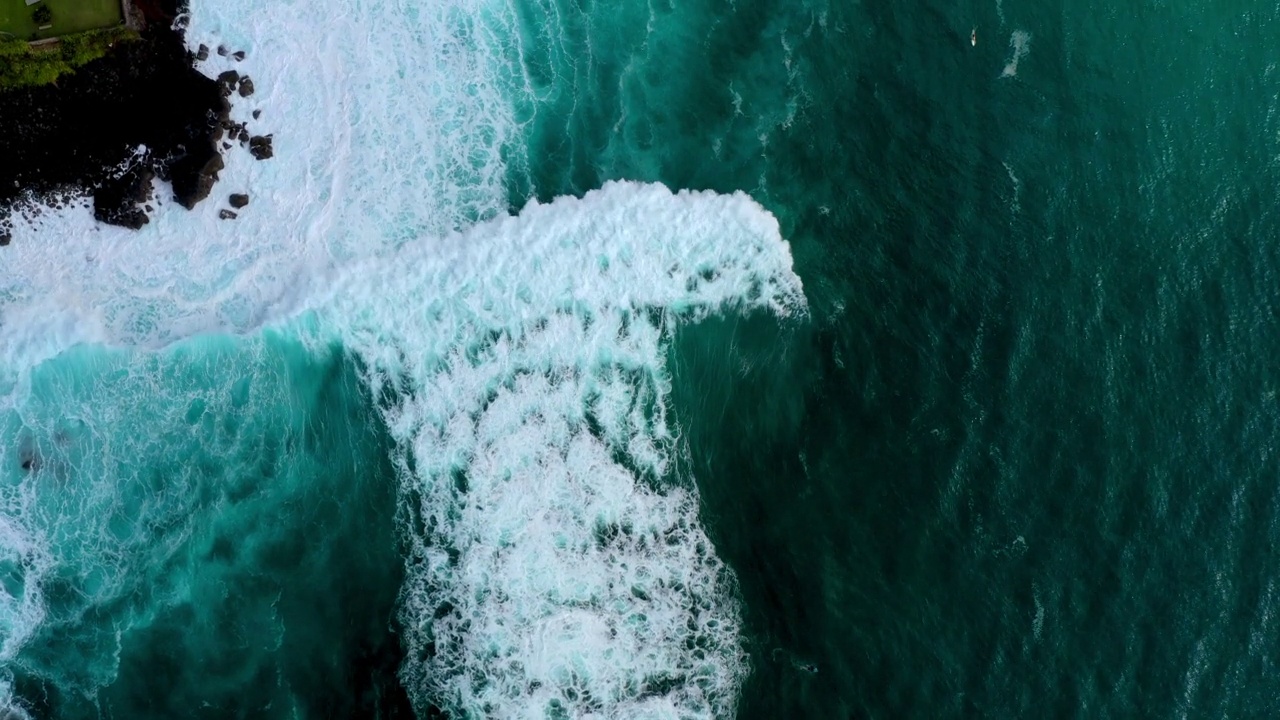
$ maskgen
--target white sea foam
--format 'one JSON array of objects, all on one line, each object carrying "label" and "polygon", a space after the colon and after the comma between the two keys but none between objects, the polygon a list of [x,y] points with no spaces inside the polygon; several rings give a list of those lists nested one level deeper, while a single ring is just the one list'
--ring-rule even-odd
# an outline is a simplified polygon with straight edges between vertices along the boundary
[{"label": "white sea foam", "polygon": [[[401,450],[402,530],[411,549],[400,607],[411,657],[403,670],[407,687],[420,707],[431,701],[472,714],[507,717],[564,711],[575,717],[716,717],[731,714],[746,669],[730,575],[699,524],[697,496],[689,479],[672,477],[669,459],[674,439],[666,414],[668,382],[663,366],[664,341],[673,325],[719,311],[760,307],[781,315],[803,310],[804,299],[775,219],[743,194],[672,193],[662,186],[615,182],[579,200],[565,197],[439,240],[412,242],[336,271],[328,288],[299,303],[305,315],[270,323],[306,337],[338,338],[365,361],[375,395],[395,389],[385,418]],[[51,528],[77,524],[77,513],[100,519],[75,531],[112,570],[99,581],[118,586],[133,554],[106,524],[114,479],[98,476],[79,511],[60,500]],[[7,656],[39,623],[40,580],[49,563],[25,570],[26,594],[1,598]],[[11,507],[26,515],[42,495],[17,471],[13,448],[4,448],[0,460],[19,483]],[[127,395],[154,383],[161,391],[165,363],[129,362]],[[4,548],[16,561],[44,555],[16,526],[2,525]],[[114,412],[95,403],[69,413],[109,424]],[[22,409],[32,388],[18,381],[6,399]],[[76,398],[42,399],[48,417],[50,401],[69,409]]]},{"label": "white sea foam", "polygon": [[1016,217],[1020,211],[1020,196],[1022,188],[1022,184],[1020,178],[1016,175],[1012,166],[1007,162],[1001,161],[1006,171],[1012,186],[1012,196],[1010,200],[1010,212]]},{"label": "white sea foam", "polygon": [[1011,77],[1016,76],[1019,62],[1029,53],[1031,34],[1023,30],[1016,30],[1012,32],[1010,39],[1010,46],[1012,54],[1010,59],[1006,64],[1002,72],[1002,77]]},{"label": "white sea foam", "polygon": [[[730,712],[745,669],[731,579],[699,524],[693,484],[671,476],[663,347],[671,326],[713,312],[756,307],[784,314],[803,308],[804,298],[774,219],[744,195],[672,194],[663,187],[616,183],[580,199],[529,206],[516,218],[504,216],[504,179],[521,153],[511,97],[525,91],[507,59],[511,12],[505,5],[468,0],[410,5],[391,1],[254,3],[230,0],[195,6],[188,40],[248,52],[242,64],[212,54],[207,71],[233,67],[254,77],[258,93],[236,107],[237,119],[275,135],[276,158],[263,163],[232,153],[218,191],[249,191],[254,199],[237,221],[218,221],[216,198],[188,213],[168,202],[141,233],[94,225],[85,207],[64,208],[21,223],[0,256],[0,413],[30,401],[29,368],[80,342],[157,347],[199,333],[289,325],[303,310],[365,361],[374,389],[397,389],[386,418],[401,448],[404,532],[411,548],[401,606],[411,653],[402,674],[418,707],[433,701],[480,716],[715,717]],[[40,622],[40,571],[29,571],[23,597],[0,596],[4,662]],[[9,518],[0,557],[42,558],[41,543],[18,518]]]},{"label": "white sea foam", "polygon": [[[30,365],[43,353],[84,341],[157,346],[200,331],[248,331],[286,312],[327,278],[326,268],[415,238],[437,236],[504,211],[507,158],[519,158],[518,128],[503,89],[509,90],[505,4],[473,0],[404,4],[393,0],[259,3],[229,0],[195,3],[187,41],[247,51],[244,63],[212,53],[202,69],[211,75],[232,67],[255,78],[257,94],[237,101],[233,115],[256,131],[274,133],[275,158],[259,163],[242,150],[230,151],[215,195],[191,213],[168,201],[169,188],[156,184],[162,205],[150,224],[139,233],[95,224],[86,205],[46,211],[38,219],[19,218],[12,242],[0,255],[0,322],[8,336],[0,348],[1,366]],[[226,193],[248,191],[253,200],[234,222],[217,219]]]},{"label": "white sea foam", "polygon": [[804,300],[775,220],[744,195],[672,194],[663,187],[612,183],[586,197],[527,207],[518,217],[492,222],[435,247],[405,246],[397,257],[352,273],[319,311],[371,368],[374,387],[398,387],[399,400],[387,415],[394,436],[409,452],[404,469],[411,556],[402,600],[411,656],[422,660],[404,673],[412,692],[478,716],[519,717],[564,709],[572,717],[718,717],[730,714],[745,670],[729,576],[698,523],[696,494],[686,482],[669,482],[669,455],[673,439],[665,414],[668,383],[663,367],[663,341],[671,323],[738,306],[768,308],[780,315],[800,310]]}]

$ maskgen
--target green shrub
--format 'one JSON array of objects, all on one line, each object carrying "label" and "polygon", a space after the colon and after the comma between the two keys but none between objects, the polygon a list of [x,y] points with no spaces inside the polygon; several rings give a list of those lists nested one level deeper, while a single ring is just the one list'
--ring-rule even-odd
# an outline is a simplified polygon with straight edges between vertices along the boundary
[{"label": "green shrub", "polygon": [[49,84],[78,67],[104,56],[116,42],[136,39],[138,34],[124,28],[113,28],[65,36],[55,45],[34,48],[23,40],[0,40],[0,90]]}]

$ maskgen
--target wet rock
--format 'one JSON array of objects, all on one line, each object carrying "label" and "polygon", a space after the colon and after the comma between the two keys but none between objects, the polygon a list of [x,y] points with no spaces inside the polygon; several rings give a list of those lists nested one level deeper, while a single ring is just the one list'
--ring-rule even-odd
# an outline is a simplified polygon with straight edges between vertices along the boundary
[{"label": "wet rock", "polygon": [[238,138],[242,143],[249,143],[251,140],[250,135],[246,129],[242,128],[239,133]]},{"label": "wet rock", "polygon": [[247,97],[253,94],[255,89],[252,81],[247,75],[240,80],[238,91],[241,97]]},{"label": "wet rock", "polygon": [[138,165],[118,177],[104,180],[94,194],[94,218],[101,222],[137,230],[150,221],[146,213],[140,206],[148,201],[151,195],[151,183],[155,176],[154,171],[147,165]]},{"label": "wet rock", "polygon": [[222,147],[225,151],[225,149],[230,149],[233,145],[229,142],[223,141],[222,143]]},{"label": "wet rock", "polygon": [[246,55],[244,51],[237,51],[230,56],[238,62],[244,60]]},{"label": "wet rock", "polygon": [[217,54],[224,57],[228,55],[228,49],[222,45],[217,46]]},{"label": "wet rock", "polygon": [[194,208],[195,204],[207,198],[224,165],[223,159],[214,146],[211,144],[197,152],[191,152],[173,164],[171,171],[171,183],[173,187],[175,200],[188,209]]},{"label": "wet rock", "polygon": [[229,195],[229,203],[233,208],[240,209],[248,205],[250,199],[248,194],[238,193]]},{"label": "wet rock", "polygon": [[237,213],[230,210],[224,209],[219,209],[219,218],[223,220],[232,220],[238,217]]},{"label": "wet rock", "polygon": [[0,247],[6,246],[10,244],[11,240],[11,235],[8,233],[0,233]]},{"label": "wet rock", "polygon": [[205,44],[200,44],[197,51],[196,56],[197,61],[204,61],[208,59],[209,55],[209,49]]},{"label": "wet rock", "polygon": [[[135,163],[148,166],[159,177],[182,184],[182,177],[194,177],[218,148],[213,139],[224,104],[218,83],[196,69],[192,52],[173,23],[173,12],[167,14],[155,3],[143,3],[138,6],[148,23],[139,40],[116,44],[108,54],[49,85],[5,91],[0,107],[0,228],[3,232],[3,219],[11,214],[34,215],[25,199],[34,195],[46,204],[60,197],[78,204],[91,195],[93,212],[132,227],[140,224],[144,209],[123,204],[133,188],[121,183],[119,168]],[[149,149],[144,159],[134,158],[138,146]]]},{"label": "wet rock", "polygon": [[272,138],[271,134],[266,136],[254,136],[249,139],[249,149],[254,158],[258,160],[270,159],[273,155]]},{"label": "wet rock", "polygon": [[256,120],[260,118],[262,110],[258,109],[259,110],[254,110],[252,113],[252,117]]},{"label": "wet rock", "polygon": [[229,70],[220,74],[217,79],[218,83],[220,84],[222,95],[226,97],[231,95],[240,79],[239,73],[233,70]]}]

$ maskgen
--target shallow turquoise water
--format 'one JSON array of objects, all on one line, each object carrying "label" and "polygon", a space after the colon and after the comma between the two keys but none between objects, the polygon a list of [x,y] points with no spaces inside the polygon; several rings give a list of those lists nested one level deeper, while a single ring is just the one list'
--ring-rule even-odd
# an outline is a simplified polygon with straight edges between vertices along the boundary
[{"label": "shallow turquoise water", "polygon": [[[1279,711],[1276,542],[1280,540],[1276,320],[1279,220],[1272,197],[1280,179],[1280,75],[1274,55],[1280,10],[1243,3],[1042,4],[736,1],[518,4],[529,94],[512,94],[526,143],[511,153],[510,204],[586,192],[613,178],[658,181],[675,188],[747,191],[780,219],[811,309],[806,318],[722,315],[674,330],[665,354],[680,458],[671,475],[697,479],[702,523],[735,578],[750,671],[737,706],[739,717],[1272,717]],[[47,617],[7,670],[22,702],[40,717],[398,717],[412,714],[396,673],[410,658],[401,649],[402,527],[392,444],[378,410],[397,403],[396,391],[374,397],[349,351],[278,333],[241,339],[197,338],[155,353],[82,346],[33,370],[28,404],[0,416],[6,438],[4,512],[52,539],[46,553],[0,558],[0,580],[11,597],[30,595],[36,568],[51,568],[38,586]],[[449,714],[447,697],[418,704],[419,715]]]},{"label": "shallow turquoise water", "polygon": [[[11,669],[18,694],[42,717],[408,716],[407,701],[395,678],[400,652],[390,622],[403,571],[393,530],[394,486],[387,439],[351,364],[337,348],[308,348],[276,335],[250,340],[202,337],[155,354],[81,348],[43,364],[32,373],[31,404],[3,418],[7,435],[18,437],[22,463],[6,466],[7,487],[32,494],[5,493],[7,516],[21,518],[29,530],[51,539],[44,558],[8,563],[7,588],[38,581],[47,615]],[[34,482],[16,483],[34,471]]]}]

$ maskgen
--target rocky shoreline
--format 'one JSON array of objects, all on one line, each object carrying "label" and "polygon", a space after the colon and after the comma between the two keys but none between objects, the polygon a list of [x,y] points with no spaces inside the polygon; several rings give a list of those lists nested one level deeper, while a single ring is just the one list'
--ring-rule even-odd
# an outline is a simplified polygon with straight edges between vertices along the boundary
[{"label": "rocky shoreline", "polygon": [[[222,153],[240,145],[261,160],[272,156],[271,136],[254,134],[244,125],[230,121],[231,98],[254,93],[253,81],[232,70],[213,80],[197,71],[195,62],[209,56],[207,47],[193,53],[186,48],[181,19],[186,0],[134,0],[128,14],[142,36],[138,41],[119,43],[106,57],[88,64],[53,85],[0,92],[0,245],[8,242],[9,218],[15,213],[38,213],[41,205],[57,206],[91,196],[97,220],[136,229],[148,222],[148,214],[168,199],[150,198],[152,180],[157,177],[172,184],[174,201],[189,209],[208,197],[223,165]],[[218,47],[217,52],[241,61],[245,54]]]}]

